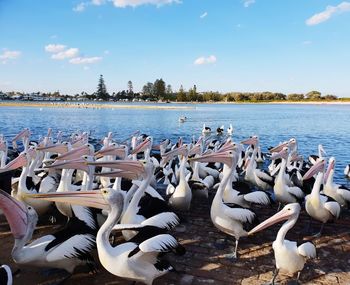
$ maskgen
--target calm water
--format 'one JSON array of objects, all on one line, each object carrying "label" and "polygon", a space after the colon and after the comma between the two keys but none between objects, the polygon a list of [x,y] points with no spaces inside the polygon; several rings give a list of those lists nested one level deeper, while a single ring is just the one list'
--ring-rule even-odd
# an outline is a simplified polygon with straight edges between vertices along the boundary
[{"label": "calm water", "polygon": [[[182,110],[112,109],[73,109],[25,107],[0,107],[0,132],[10,138],[24,127],[28,127],[32,130],[34,138],[44,135],[50,126],[55,131],[61,130],[68,134],[77,130],[90,131],[94,138],[101,138],[106,135],[108,131],[112,131],[116,139],[121,141],[137,130],[153,136],[156,142],[163,138],[167,137],[174,140],[181,136],[188,142],[194,134],[197,138],[201,133],[203,123],[215,130],[219,126],[224,125],[226,130],[230,123],[234,126],[234,137],[235,142],[255,134],[259,137],[264,152],[268,147],[293,137],[297,139],[300,152],[305,155],[317,153],[318,144],[322,144],[329,156],[335,156],[337,160],[336,175],[337,183],[349,183],[343,176],[343,170],[346,164],[350,162],[350,105],[219,105],[202,104],[198,105],[180,105],[195,107],[191,109]],[[184,124],[179,123],[178,119],[182,114],[189,118]],[[167,104],[167,106],[174,106],[177,104]]]}]

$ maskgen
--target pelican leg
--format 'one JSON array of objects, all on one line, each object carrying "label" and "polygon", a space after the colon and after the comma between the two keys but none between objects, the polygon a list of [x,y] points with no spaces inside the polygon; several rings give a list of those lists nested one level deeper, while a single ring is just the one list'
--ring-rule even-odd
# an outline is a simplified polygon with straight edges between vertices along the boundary
[{"label": "pelican leg", "polygon": [[276,268],[274,272],[274,274],[270,284],[273,285],[275,285],[275,280],[279,272],[279,269]]},{"label": "pelican leg", "polygon": [[323,222],[320,229],[320,231],[316,234],[312,236],[315,237],[317,238],[321,236],[323,229],[325,224]]},{"label": "pelican leg", "polygon": [[239,239],[236,239],[235,243],[235,247],[233,253],[227,254],[226,253],[224,257],[232,261],[235,261],[237,258],[237,251],[238,247]]},{"label": "pelican leg", "polygon": [[297,278],[296,281],[298,285],[299,283],[301,273],[300,270],[297,274]]}]

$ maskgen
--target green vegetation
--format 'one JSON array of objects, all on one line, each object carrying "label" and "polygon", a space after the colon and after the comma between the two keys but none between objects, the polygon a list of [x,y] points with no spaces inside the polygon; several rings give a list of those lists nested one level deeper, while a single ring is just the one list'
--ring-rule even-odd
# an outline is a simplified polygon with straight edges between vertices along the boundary
[{"label": "green vegetation", "polygon": [[211,91],[205,92],[198,92],[196,84],[186,92],[182,84],[178,91],[174,91],[171,85],[166,83],[162,78],[157,79],[153,82],[147,82],[142,88],[142,92],[138,93],[134,91],[133,84],[130,79],[127,83],[126,90],[115,92],[111,94],[108,93],[103,75],[100,75],[96,92],[89,94],[84,91],[73,96],[60,94],[59,91],[51,93],[43,93],[39,92],[28,94],[16,92],[10,92],[4,93],[0,91],[0,99],[10,100],[13,99],[32,100],[36,101],[43,100],[62,100],[60,101],[73,100],[126,101],[153,101],[176,102],[233,102],[242,103],[273,102],[311,102],[315,101],[319,102],[326,101],[340,101],[338,102],[350,101],[350,98],[339,98],[334,95],[323,95],[318,91],[313,90],[305,94],[297,93],[285,94],[277,92],[230,92],[225,94]]}]

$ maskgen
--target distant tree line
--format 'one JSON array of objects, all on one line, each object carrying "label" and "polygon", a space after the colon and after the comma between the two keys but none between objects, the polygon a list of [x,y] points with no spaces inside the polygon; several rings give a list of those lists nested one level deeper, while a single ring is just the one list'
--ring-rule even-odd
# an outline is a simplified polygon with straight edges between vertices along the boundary
[{"label": "distant tree line", "polygon": [[[326,101],[341,100],[343,101],[350,100],[349,98],[339,98],[334,95],[323,95],[318,91],[311,91],[305,94],[298,93],[286,94],[275,92],[235,92],[223,93],[210,91],[206,92],[198,92],[196,84],[187,91],[181,85],[178,91],[174,91],[171,85],[166,83],[162,78],[157,79],[153,82],[147,82],[142,88],[142,92],[134,92],[133,83],[129,80],[127,83],[127,88],[124,90],[108,93],[106,85],[102,74],[100,75],[96,91],[90,94],[84,91],[73,96],[63,95],[58,91],[51,93],[40,93],[42,92],[32,93],[44,98],[59,98],[62,100],[68,100],[73,98],[79,100],[121,101],[119,100],[132,101],[139,101],[137,100],[149,101],[186,102],[261,102],[284,101]],[[16,95],[21,95],[17,92],[7,92],[6,94],[0,91],[0,99],[10,99]]]}]

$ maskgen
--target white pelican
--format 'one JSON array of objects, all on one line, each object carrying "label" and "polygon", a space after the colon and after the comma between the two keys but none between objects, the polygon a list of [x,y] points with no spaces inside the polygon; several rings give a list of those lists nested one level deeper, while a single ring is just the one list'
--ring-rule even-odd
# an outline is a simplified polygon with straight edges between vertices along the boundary
[{"label": "white pelican", "polygon": [[333,220],[338,218],[340,214],[340,207],[339,203],[335,201],[331,198],[324,195],[320,195],[320,187],[323,182],[325,165],[325,160],[326,159],[322,158],[317,160],[315,164],[308,171],[303,177],[304,180],[306,180],[313,176],[314,174],[318,173],[311,193],[305,197],[305,207],[308,214],[313,218],[323,223],[320,230],[315,236],[320,236],[322,232],[324,225],[327,221]]},{"label": "white pelican", "polygon": [[236,242],[233,254],[227,255],[230,258],[237,258],[237,250],[240,237],[247,236],[247,232],[242,225],[245,223],[252,223],[256,217],[254,213],[251,210],[243,208],[237,205],[232,205],[233,207],[223,202],[223,193],[226,185],[230,179],[232,173],[232,169],[237,165],[237,154],[232,151],[223,151],[221,152],[205,154],[199,157],[193,158],[194,161],[207,162],[221,162],[228,166],[224,170],[224,174],[216,193],[211,206],[211,219],[215,227],[229,235],[235,237]]},{"label": "white pelican", "polygon": [[310,163],[313,165],[320,159],[325,158],[323,157],[327,155],[327,154],[324,149],[322,145],[320,143],[318,146],[318,155],[310,155],[308,159],[309,159]]},{"label": "white pelican", "polygon": [[[108,218],[99,230],[96,238],[97,248],[99,259],[102,265],[106,270],[115,275],[132,281],[141,282],[148,285],[153,285],[153,280],[174,269],[168,261],[162,258],[164,253],[173,251],[177,254],[184,254],[185,250],[176,240],[174,237],[166,233],[169,225],[164,222],[161,228],[153,225],[156,219],[158,225],[168,213],[162,213],[139,224],[123,224],[115,226],[122,212],[124,199],[120,192],[109,189],[101,189],[101,191],[94,191],[46,194],[46,199],[63,202],[73,203],[102,209],[108,211]],[[113,247],[110,243],[109,237],[112,230],[132,230],[139,233],[129,241]]]},{"label": "white pelican", "polygon": [[224,125],[223,125],[219,127],[218,127],[216,131],[217,131],[217,135],[222,135],[224,131]]},{"label": "white pelican", "polygon": [[350,178],[350,164],[346,164],[348,165],[344,168],[344,175],[348,178]]},{"label": "white pelican", "polygon": [[202,133],[204,135],[212,133],[211,132],[211,128],[206,126],[207,125],[203,124]]},{"label": "white pelican", "polygon": [[15,199],[5,192],[0,190],[0,207],[3,211],[10,226],[11,231],[15,239],[12,255],[13,260],[18,264],[25,264],[44,267],[64,269],[71,274],[77,265],[92,264],[93,260],[89,252],[95,247],[96,224],[91,212],[80,206],[76,206],[75,217],[71,219],[65,228],[55,233],[43,236],[27,244],[31,239],[37,223],[38,217],[35,211],[31,206],[27,206],[22,202]]},{"label": "white pelican", "polygon": [[253,152],[251,156],[251,157],[246,160],[245,173],[244,179],[249,182],[261,189],[263,190],[267,190],[272,188],[271,184],[273,184],[273,178],[265,172],[257,168],[257,164],[255,160],[257,153],[258,149],[257,148],[259,144],[259,140],[257,136],[252,136],[252,137],[248,139],[241,142],[243,144],[249,144],[253,146]]},{"label": "white pelican", "polygon": [[336,201],[343,207],[347,206],[348,202],[350,202],[350,189],[343,185],[340,185],[333,182],[333,178],[335,169],[335,159],[336,158],[332,157],[329,159],[329,163],[325,176],[325,181],[323,191],[324,194],[332,198]]},{"label": "white pelican", "polygon": [[29,145],[29,140],[31,133],[29,129],[27,128],[25,128],[12,139],[12,145],[14,149],[17,149],[17,141],[20,139],[22,139],[23,146],[25,151],[28,149]]},{"label": "white pelican", "polygon": [[305,264],[307,259],[314,258],[316,257],[316,247],[310,242],[306,242],[300,245],[293,241],[286,240],[285,237],[287,233],[295,224],[299,216],[301,208],[298,203],[292,203],[286,205],[282,210],[260,224],[250,231],[248,234],[251,235],[283,220],[288,220],[282,226],[278,232],[276,239],[272,245],[274,252],[276,265],[276,269],[270,284],[275,284],[275,280],[280,270],[292,274],[298,273],[297,280],[299,280],[300,274]]},{"label": "white pelican", "polygon": [[232,136],[234,131],[232,124],[230,124],[228,129],[227,130],[227,134],[230,136]]},{"label": "white pelican", "polygon": [[182,157],[180,161],[179,172],[179,176],[178,185],[175,187],[170,184],[167,189],[167,195],[171,195],[169,199],[169,205],[177,210],[183,210],[187,211],[190,209],[192,197],[192,193],[191,189],[188,184],[186,177],[186,167],[188,152],[188,146],[185,144],[165,154],[165,159],[167,160],[171,157],[178,155],[181,155]]},{"label": "white pelican", "polygon": [[281,151],[277,153],[276,152],[271,156],[271,160],[282,159],[281,164],[278,175],[275,180],[275,184],[273,188],[276,200],[281,204],[293,203],[304,198],[304,194],[302,190],[298,187],[294,186],[288,186],[286,182],[286,177],[285,173],[287,164],[288,154],[288,147],[283,147]]}]

